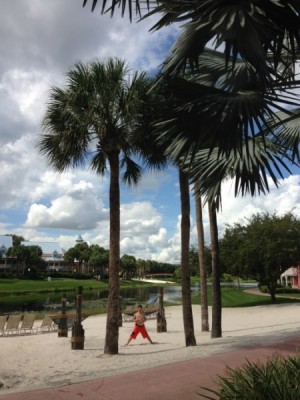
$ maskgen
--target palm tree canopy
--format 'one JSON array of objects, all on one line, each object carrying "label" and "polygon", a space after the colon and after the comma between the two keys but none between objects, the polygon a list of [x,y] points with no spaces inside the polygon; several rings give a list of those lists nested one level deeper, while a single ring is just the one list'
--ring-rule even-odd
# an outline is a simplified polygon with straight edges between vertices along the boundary
[{"label": "palm tree canopy", "polygon": [[[300,87],[300,80],[287,81],[274,79],[263,91],[259,77],[252,66],[241,60],[236,61],[234,70],[227,70],[224,60],[219,52],[207,49],[198,57],[199,67],[193,70],[186,70],[182,77],[174,78],[167,82],[170,93],[170,100],[172,104],[167,115],[163,115],[160,122],[157,126],[161,133],[161,140],[171,142],[168,150],[172,158],[179,159],[187,156],[191,158],[199,149],[219,147],[224,153],[239,150],[249,141],[256,137],[259,131],[262,138],[270,135],[277,138],[280,133],[278,129],[283,114],[290,117],[296,114],[291,110],[299,105],[298,94],[291,91]],[[296,148],[299,144],[299,136],[293,135],[293,141],[285,141],[286,146],[292,146]]]},{"label": "palm tree canopy", "polygon": [[[252,183],[256,182],[258,191],[267,190],[266,181],[254,167],[260,167],[261,158],[256,154],[253,158],[253,143],[257,143],[256,149],[261,149],[265,156],[276,150],[276,157],[269,161],[277,170],[280,157],[285,153],[293,160],[299,160],[299,135],[296,126],[297,112],[290,109],[298,107],[298,99],[290,90],[299,88],[299,81],[295,73],[295,64],[299,53],[300,33],[300,4],[298,0],[247,0],[232,2],[221,0],[160,0],[156,1],[102,0],[102,13],[109,11],[112,15],[119,8],[123,16],[127,9],[132,20],[134,6],[137,15],[143,18],[156,14],[160,15],[160,19],[151,29],[160,29],[172,23],[183,23],[182,32],[175,44],[164,66],[164,75],[171,78],[171,101],[174,107],[158,125],[162,141],[168,144],[168,154],[177,161],[188,160],[192,162],[196,154],[203,149],[216,152],[220,158],[229,159],[235,154],[243,155],[245,162],[243,168],[244,176],[249,178],[249,170],[247,175],[244,168],[250,165],[257,178],[240,187],[242,192],[248,188],[252,194],[255,190]],[[222,53],[206,49],[208,43],[213,47],[223,49]],[[91,0],[93,10],[101,1]],[[278,154],[280,144],[283,150]],[[272,151],[267,152],[272,143]],[[89,1],[84,0],[84,7]]]},{"label": "palm tree canopy", "polygon": [[[102,13],[110,11],[112,16],[119,7],[123,16],[127,8],[131,21],[132,19],[134,5],[137,16],[145,18],[155,14],[163,15],[151,30],[159,29],[173,23],[184,22],[183,31],[174,46],[165,68],[167,74],[177,74],[186,64],[197,65],[197,59],[209,42],[217,48],[223,45],[226,63],[234,66],[237,59],[242,59],[248,62],[259,75],[261,82],[265,85],[273,79],[274,74],[278,74],[278,64],[288,58],[291,64],[295,65],[300,42],[300,4],[298,0],[250,0],[236,1],[214,0],[160,0],[156,1],[146,0],[102,0]],[[91,0],[93,11],[100,0]],[[87,4],[89,0],[83,0],[83,7]],[[271,58],[266,56],[271,54]]]},{"label": "palm tree canopy", "polygon": [[[279,182],[277,176],[282,177],[282,169],[289,170],[286,164],[287,160],[295,162],[299,154],[299,124],[294,120],[298,113],[293,108],[299,105],[297,94],[291,90],[299,87],[299,81],[274,80],[268,87],[262,90],[259,77],[252,66],[242,60],[236,62],[234,70],[228,70],[221,54],[213,50],[206,49],[199,57],[199,65],[197,69],[187,69],[181,78],[174,78],[166,82],[169,88],[171,105],[161,118],[157,126],[160,141],[168,144],[167,153],[175,162],[183,163],[195,180],[201,179],[201,194],[208,198],[215,198],[217,205],[221,204],[221,182],[229,175],[236,177],[235,194],[254,194],[269,191],[267,172],[276,186]],[[287,104],[291,109],[287,110]]]},{"label": "palm tree canopy", "polygon": [[128,183],[136,183],[142,173],[141,168],[136,162],[139,152],[136,140],[138,133],[142,136],[142,126],[144,122],[142,118],[143,110],[149,109],[150,105],[146,104],[150,98],[149,89],[153,82],[143,73],[131,73],[124,61],[116,59],[109,59],[105,64],[95,61],[85,65],[80,62],[76,63],[74,68],[68,71],[66,84],[64,88],[52,87],[50,94],[50,98],[43,122],[45,132],[39,140],[38,146],[42,154],[46,156],[50,164],[58,171],[62,171],[70,167],[76,167],[88,163],[93,170],[100,174],[105,173],[108,155],[114,151],[121,155],[120,165],[123,169],[122,179]]}]

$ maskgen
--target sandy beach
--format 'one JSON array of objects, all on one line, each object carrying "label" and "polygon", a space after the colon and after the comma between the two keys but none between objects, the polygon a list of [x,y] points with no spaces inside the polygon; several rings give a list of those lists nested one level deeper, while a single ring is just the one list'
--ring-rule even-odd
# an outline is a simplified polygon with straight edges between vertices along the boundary
[{"label": "sandy beach", "polygon": [[[155,344],[151,344],[140,336],[131,342],[129,346],[124,347],[133,326],[133,322],[124,322],[119,333],[119,354],[112,356],[103,354],[106,323],[106,315],[91,316],[84,320],[82,324],[85,330],[85,339],[84,350],[71,350],[71,331],[68,338],[58,336],[57,332],[33,334],[22,336],[8,336],[0,337],[1,346],[0,355],[0,380],[4,385],[0,391],[0,395],[10,393],[64,385],[132,371],[139,370],[212,355],[219,354],[257,344],[264,344],[269,342],[298,334],[300,325],[300,304],[282,304],[245,308],[224,308],[222,312],[222,321],[223,337],[211,340],[209,332],[201,332],[201,319],[200,306],[193,306],[193,312],[197,346],[191,347],[185,347],[183,328],[182,306],[166,307],[167,333],[157,333],[155,318],[148,320],[146,324],[148,332]],[[35,322],[39,325],[40,321]]]}]

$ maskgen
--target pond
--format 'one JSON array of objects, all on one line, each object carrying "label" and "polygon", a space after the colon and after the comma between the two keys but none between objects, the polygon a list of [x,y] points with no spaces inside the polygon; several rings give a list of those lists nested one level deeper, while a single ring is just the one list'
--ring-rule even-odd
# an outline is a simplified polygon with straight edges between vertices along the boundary
[{"label": "pond", "polygon": [[[61,309],[61,304],[62,292],[57,292],[55,293],[41,293],[30,294],[14,295],[7,297],[0,297],[0,314],[3,314],[15,312],[36,311],[41,312],[53,312]],[[126,288],[120,290],[122,308],[125,308],[126,306],[140,303],[145,304],[158,302],[158,297],[159,287],[155,286],[148,287],[140,286],[142,287]],[[108,290],[83,290],[83,300],[82,304],[83,308],[95,309],[99,309],[99,312],[106,310],[108,294]],[[177,285],[175,286],[164,286],[164,300],[178,305],[181,301],[181,286]],[[66,292],[67,303],[67,309],[72,309],[76,308],[76,303],[77,291],[72,291],[70,292]]]},{"label": "pond", "polygon": [[[0,297],[0,314],[5,314],[15,312],[35,311],[40,312],[53,312],[61,309],[61,302],[62,292],[51,293],[31,294],[17,296],[17,295],[6,297]],[[147,287],[141,286],[140,287],[120,289],[122,309],[128,305],[139,304],[137,303],[150,304],[158,301],[159,286],[153,286]],[[85,290],[83,293],[83,303],[82,301],[83,310],[86,308],[98,310],[101,312],[105,311],[107,306],[108,290]],[[181,303],[181,285],[167,285],[163,286],[164,292],[164,301],[175,305]],[[67,309],[76,309],[76,299],[77,291],[66,292],[67,298]],[[199,294],[199,283],[192,284],[192,294],[195,295]],[[246,287],[255,286],[255,284],[242,283],[240,287]],[[236,284],[228,283],[224,283],[223,286],[237,286]]]}]

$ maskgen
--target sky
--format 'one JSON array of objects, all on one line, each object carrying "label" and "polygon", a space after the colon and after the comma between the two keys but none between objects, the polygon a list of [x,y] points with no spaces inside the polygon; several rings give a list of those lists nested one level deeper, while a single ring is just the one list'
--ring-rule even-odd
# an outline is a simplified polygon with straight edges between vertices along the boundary
[{"label": "sky", "polygon": [[[96,59],[104,63],[109,57],[117,57],[126,61],[132,70],[152,72],[162,63],[178,33],[178,27],[172,26],[151,34],[149,30],[154,23],[154,19],[131,23],[117,15],[113,17],[100,15],[100,7],[92,13],[89,4],[83,9],[81,0],[1,0],[0,33],[0,235],[9,234],[22,235],[26,240],[39,241],[58,241],[65,250],[74,246],[78,234],[90,244],[97,244],[108,249],[109,230],[108,177],[98,177],[87,169],[69,170],[62,174],[55,173],[39,153],[35,144],[42,132],[41,123],[47,104],[51,86],[64,86],[66,73],[79,60],[86,63]],[[173,167],[159,173],[145,173],[138,186],[131,189],[121,186],[121,255],[126,253],[141,259],[172,263],[180,263],[180,211],[178,173]],[[269,195],[256,197],[234,198],[232,181],[226,181],[223,185],[223,205],[218,217],[219,237],[223,236],[226,226],[236,223],[246,224],[251,215],[265,212],[282,214],[291,211],[300,218],[300,170],[293,169],[294,174],[280,181],[279,189],[271,182]],[[191,245],[197,245],[193,198],[192,202],[191,225]],[[210,241],[207,209],[203,208],[205,240],[208,245]]]}]

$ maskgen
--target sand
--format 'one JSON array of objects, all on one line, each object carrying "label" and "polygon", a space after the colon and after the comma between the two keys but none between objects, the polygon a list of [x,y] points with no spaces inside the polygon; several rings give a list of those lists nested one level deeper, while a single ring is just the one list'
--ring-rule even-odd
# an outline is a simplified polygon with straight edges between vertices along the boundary
[{"label": "sand", "polygon": [[[242,308],[225,308],[222,312],[222,338],[210,339],[210,332],[201,332],[201,316],[200,306],[193,306],[194,321],[197,346],[186,347],[183,329],[182,306],[166,307],[167,333],[157,333],[156,319],[148,320],[146,324],[149,334],[155,343],[153,346],[139,335],[137,339],[132,341],[129,346],[124,347],[133,326],[133,322],[124,322],[119,333],[119,354],[114,356],[104,355],[104,344],[106,324],[106,315],[90,316],[82,322],[85,332],[84,350],[71,350],[71,331],[67,337],[58,337],[57,332],[33,334],[22,336],[8,336],[0,337],[0,380],[4,385],[0,391],[0,395],[10,393],[63,385],[157,366],[192,359],[239,349],[255,344],[263,344],[297,334],[300,326],[300,304],[281,304],[276,305]],[[36,325],[41,325],[39,320]]]}]

